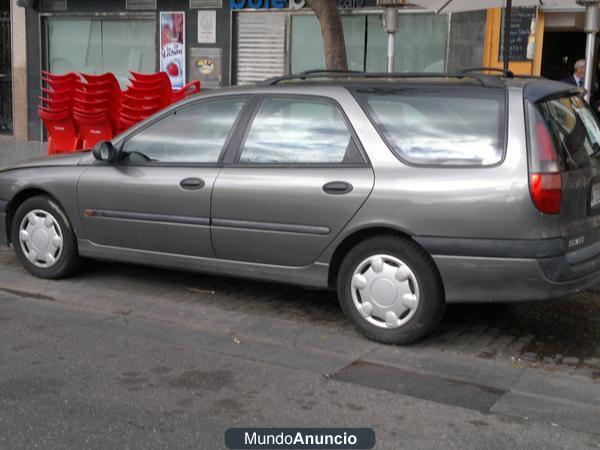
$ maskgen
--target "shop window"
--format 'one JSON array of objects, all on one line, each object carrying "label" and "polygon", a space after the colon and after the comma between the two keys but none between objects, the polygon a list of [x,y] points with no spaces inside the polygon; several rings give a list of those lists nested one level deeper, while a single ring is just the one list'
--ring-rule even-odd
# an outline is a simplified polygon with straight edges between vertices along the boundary
[{"label": "shop window", "polygon": [[[399,18],[399,30],[396,34],[395,63],[395,70],[399,72],[443,72],[445,68],[445,60],[448,20],[446,16],[439,16],[432,14],[401,14]],[[354,70],[374,72],[387,72],[387,34],[384,30],[380,14],[375,15],[347,15],[342,17],[349,69]],[[292,19],[290,68],[292,73],[325,67],[322,36],[319,22],[315,15],[294,15]]]},{"label": "shop window", "polygon": [[95,74],[110,72],[115,73],[123,88],[126,84],[130,70],[145,72],[156,72],[155,27],[155,19],[113,19],[48,17],[46,21],[47,39],[47,68],[54,73],[79,72]]},{"label": "shop window", "polygon": [[[315,15],[294,15],[292,19],[291,48],[291,73],[297,73],[306,70],[325,68],[324,50],[322,38],[316,38],[322,36],[320,24]],[[366,16],[342,16],[342,22],[347,53],[348,69],[353,70],[364,71],[365,37],[366,28],[365,24]]]},{"label": "shop window", "polygon": [[[444,72],[448,24],[446,15],[422,14],[400,14],[398,28],[395,38],[395,72]],[[383,29],[380,15],[370,15],[367,19],[367,37],[366,70],[370,72],[387,72],[387,34]]]}]

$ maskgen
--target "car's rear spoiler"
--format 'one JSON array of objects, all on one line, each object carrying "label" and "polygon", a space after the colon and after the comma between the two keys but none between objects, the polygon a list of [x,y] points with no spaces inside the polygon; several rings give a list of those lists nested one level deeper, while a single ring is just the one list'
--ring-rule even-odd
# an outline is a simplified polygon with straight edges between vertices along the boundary
[{"label": "car's rear spoiler", "polygon": [[577,95],[581,96],[585,94],[586,90],[570,84],[551,80],[539,79],[527,84],[523,90],[523,96],[527,99],[535,103],[541,101],[560,97]]}]

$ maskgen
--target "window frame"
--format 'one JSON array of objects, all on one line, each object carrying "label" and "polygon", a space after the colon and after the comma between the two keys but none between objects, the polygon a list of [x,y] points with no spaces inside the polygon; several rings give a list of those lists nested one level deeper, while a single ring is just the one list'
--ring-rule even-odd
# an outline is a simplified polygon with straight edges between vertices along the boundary
[{"label": "window frame", "polygon": [[[508,90],[501,88],[495,88],[479,86],[470,86],[464,85],[460,86],[434,85],[419,86],[411,85],[398,85],[393,87],[377,86],[368,88],[360,87],[349,89],[351,93],[388,149],[399,161],[408,166],[418,168],[453,169],[492,169],[501,166],[505,161],[507,155],[507,151],[509,130],[509,108],[510,110]],[[480,94],[492,92],[502,92],[497,98],[502,98],[502,102],[500,103],[501,111],[499,123],[500,129],[498,135],[501,139],[499,147],[502,152],[500,159],[496,163],[487,165],[479,164],[450,164],[428,163],[418,163],[410,161],[403,157],[400,152],[396,151],[387,138],[383,133],[373,117],[374,112],[359,92],[363,89],[373,89],[374,92],[378,91],[382,92],[403,90],[411,92],[418,92],[424,89],[439,89],[440,92],[453,95],[460,90],[466,92],[475,92],[471,96],[474,98],[490,98],[490,96]]]},{"label": "window frame", "polygon": [[[224,162],[228,167],[241,168],[321,168],[341,167],[345,168],[370,167],[371,164],[367,154],[355,130],[345,112],[339,103],[333,98],[321,95],[290,93],[262,93],[256,95],[251,103],[253,108],[249,113],[245,125],[237,143],[237,148],[233,149],[231,154],[227,155]],[[319,101],[330,104],[339,114],[349,133],[350,137],[354,142],[363,161],[362,163],[356,163],[346,164],[337,162],[335,163],[327,163],[323,162],[315,163],[241,163],[240,159],[251,128],[265,99],[269,98],[280,98],[294,100],[300,100]]]},{"label": "window frame", "polygon": [[[115,164],[127,167],[222,167],[224,158],[232,142],[235,144],[235,137],[237,129],[241,125],[243,128],[247,117],[248,111],[252,103],[252,95],[246,94],[234,94],[232,95],[219,95],[195,100],[160,111],[156,116],[149,118],[146,122],[142,122],[141,126],[125,136],[117,144],[117,156]],[[170,116],[184,110],[211,102],[237,99],[246,101],[245,102],[236,119],[233,123],[216,162],[176,162],[154,161],[146,161],[128,162],[123,159],[127,142],[144,131]]]}]

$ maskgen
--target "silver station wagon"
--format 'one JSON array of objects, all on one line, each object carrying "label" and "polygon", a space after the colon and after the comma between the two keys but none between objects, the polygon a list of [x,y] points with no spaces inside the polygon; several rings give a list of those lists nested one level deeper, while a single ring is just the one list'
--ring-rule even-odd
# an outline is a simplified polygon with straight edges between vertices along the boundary
[{"label": "silver station wagon", "polygon": [[438,324],[447,303],[540,300],[564,296],[598,284],[600,267],[600,124],[577,87],[541,79],[515,78],[508,72],[496,77],[476,72],[426,75],[311,72],[269,80],[257,86],[218,90],[178,103],[109,142],[100,143],[93,151],[31,161],[0,171],[0,241],[12,245],[23,266],[39,278],[60,278],[78,268],[80,256],[334,289],[349,320],[369,338],[386,343],[406,344],[427,334]]}]

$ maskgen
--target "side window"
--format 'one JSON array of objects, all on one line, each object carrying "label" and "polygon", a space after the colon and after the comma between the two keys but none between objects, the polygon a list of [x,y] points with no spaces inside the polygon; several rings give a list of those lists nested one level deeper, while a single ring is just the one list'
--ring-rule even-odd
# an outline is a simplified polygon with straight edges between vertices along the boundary
[{"label": "side window", "polygon": [[325,100],[320,100],[276,97],[264,99],[250,129],[240,157],[240,163],[245,164],[340,164],[365,163],[340,113],[334,104]]},{"label": "side window", "polygon": [[457,166],[487,166],[499,163],[502,159],[504,152],[504,117],[505,101],[503,92],[483,89],[477,90],[472,88],[467,92],[457,89],[453,91],[404,90],[392,91],[386,90],[357,92],[357,97],[393,152],[403,160],[413,164],[424,165]]},{"label": "side window", "polygon": [[246,100],[240,98],[208,100],[179,110],[138,133],[126,141],[123,150],[123,161],[128,162],[193,163],[217,163],[232,127]]}]

